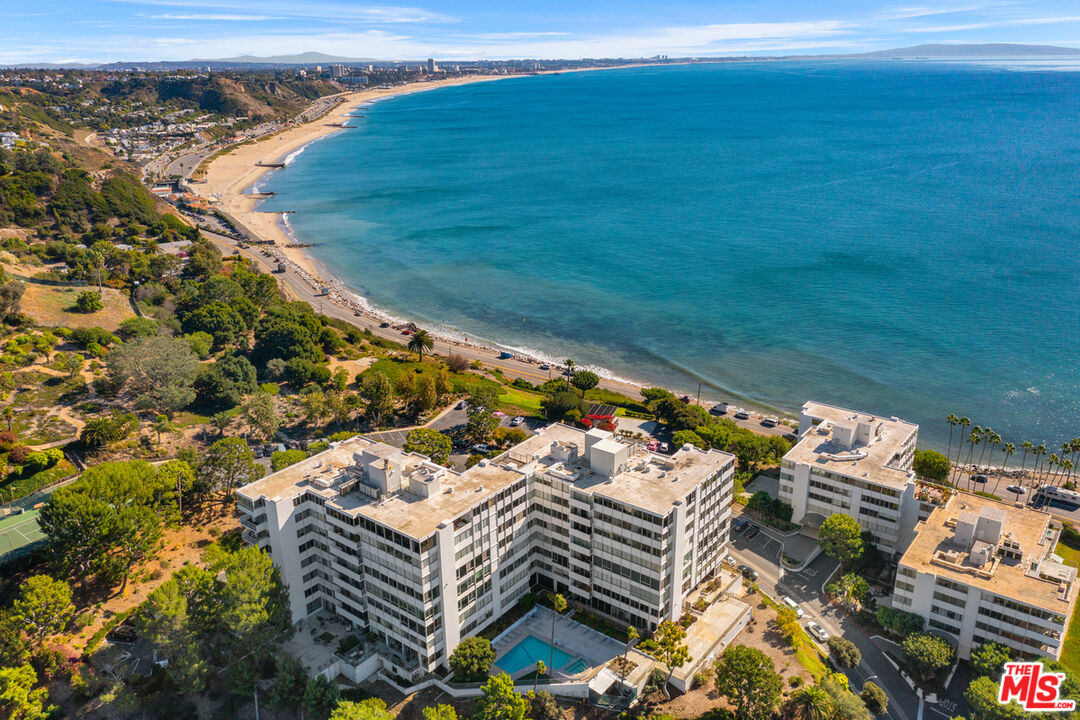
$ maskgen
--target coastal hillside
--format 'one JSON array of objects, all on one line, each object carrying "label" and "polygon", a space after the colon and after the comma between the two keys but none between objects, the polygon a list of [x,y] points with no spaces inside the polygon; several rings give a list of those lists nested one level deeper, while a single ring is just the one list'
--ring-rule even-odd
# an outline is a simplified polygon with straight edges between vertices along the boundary
[{"label": "coastal hillside", "polygon": [[1005,43],[981,43],[979,44],[929,44],[857,54],[848,57],[911,58],[1007,58],[1030,57],[1080,57],[1080,49],[1060,46]]}]

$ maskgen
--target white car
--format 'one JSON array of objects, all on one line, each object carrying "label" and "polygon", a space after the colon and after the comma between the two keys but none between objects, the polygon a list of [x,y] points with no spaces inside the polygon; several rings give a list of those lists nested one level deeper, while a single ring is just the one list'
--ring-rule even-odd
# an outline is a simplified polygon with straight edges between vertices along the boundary
[{"label": "white car", "polygon": [[509,424],[511,427],[515,427],[519,426],[524,422],[525,418],[522,416],[516,416],[511,420]]},{"label": "white car", "polygon": [[806,622],[805,628],[808,634],[809,634],[820,643],[824,644],[828,641],[829,636],[820,625],[813,621]]},{"label": "white car", "polygon": [[479,443],[472,446],[471,450],[476,453],[484,454],[490,452],[492,448],[485,443]]},{"label": "white car", "polygon": [[804,612],[798,604],[790,597],[785,596],[782,600],[782,603],[793,610],[797,618],[803,618]]}]

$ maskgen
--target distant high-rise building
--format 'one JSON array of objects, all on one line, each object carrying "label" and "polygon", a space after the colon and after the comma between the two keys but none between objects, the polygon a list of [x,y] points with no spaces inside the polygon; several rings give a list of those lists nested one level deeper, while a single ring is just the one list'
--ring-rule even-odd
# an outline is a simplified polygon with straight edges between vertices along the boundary
[{"label": "distant high-rise building", "polygon": [[346,76],[347,72],[345,66],[341,64],[335,64],[330,66],[331,72],[332,77],[336,78],[340,78]]},{"label": "distant high-rise building", "polygon": [[433,58],[427,58],[427,73],[434,73],[438,72],[438,68]]}]

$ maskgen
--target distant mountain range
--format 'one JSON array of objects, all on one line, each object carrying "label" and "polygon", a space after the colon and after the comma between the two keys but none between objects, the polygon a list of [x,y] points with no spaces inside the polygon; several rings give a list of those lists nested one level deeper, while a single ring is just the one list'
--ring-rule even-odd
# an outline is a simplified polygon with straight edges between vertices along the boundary
[{"label": "distant mountain range", "polygon": [[1002,43],[989,43],[985,44],[926,44],[908,47],[843,56],[852,57],[905,58],[994,58],[1080,56],[1080,49],[1047,45],[1033,45]]},{"label": "distant mountain range", "polygon": [[[264,69],[335,64],[358,64],[383,63],[387,61],[370,58],[353,58],[316,52],[305,52],[299,54],[267,56],[244,55],[218,59],[199,59],[184,61],[160,61],[99,63],[26,63],[13,66],[17,68],[40,68],[49,69],[64,68],[94,70],[118,70],[133,69],[164,70],[209,68],[213,70],[242,69]],[[982,44],[928,44],[856,54],[819,56],[805,55],[798,57],[805,58],[823,57],[836,58],[1001,58],[1080,57],[1080,48],[1002,43]]]}]

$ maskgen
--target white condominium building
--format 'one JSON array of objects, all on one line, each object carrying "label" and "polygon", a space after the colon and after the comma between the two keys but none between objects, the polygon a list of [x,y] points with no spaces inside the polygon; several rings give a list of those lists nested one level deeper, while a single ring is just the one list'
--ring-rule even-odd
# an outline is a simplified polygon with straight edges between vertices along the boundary
[{"label": "white condominium building", "polygon": [[919,426],[894,418],[884,418],[808,401],[801,410],[797,442],[782,460],[778,497],[793,507],[792,521],[817,525],[833,513],[845,513],[855,518],[863,529],[871,532],[876,545],[887,554],[901,553],[913,537],[920,514],[927,515],[931,508],[916,501],[916,481],[912,467]]},{"label": "white condominium building", "polygon": [[287,582],[294,622],[325,608],[378,639],[398,669],[413,676],[442,665],[462,638],[473,635],[507,611],[535,585],[550,588],[615,619],[649,630],[662,620],[679,618],[687,594],[718,567],[727,541],[735,459],[732,455],[685,446],[670,456],[654,454],[599,430],[584,431],[555,423],[503,454],[460,473],[382,443],[357,437],[237,490],[245,541],[269,551]]},{"label": "white condominium building", "polygon": [[1060,658],[1068,622],[1076,602],[1076,569],[1064,565],[1053,553],[1061,531],[1047,513],[958,492],[919,525],[917,536],[899,563],[892,605],[924,617],[927,629],[949,636],[957,645],[960,657],[966,659],[973,648],[990,640],[1008,647],[1018,656]]}]

